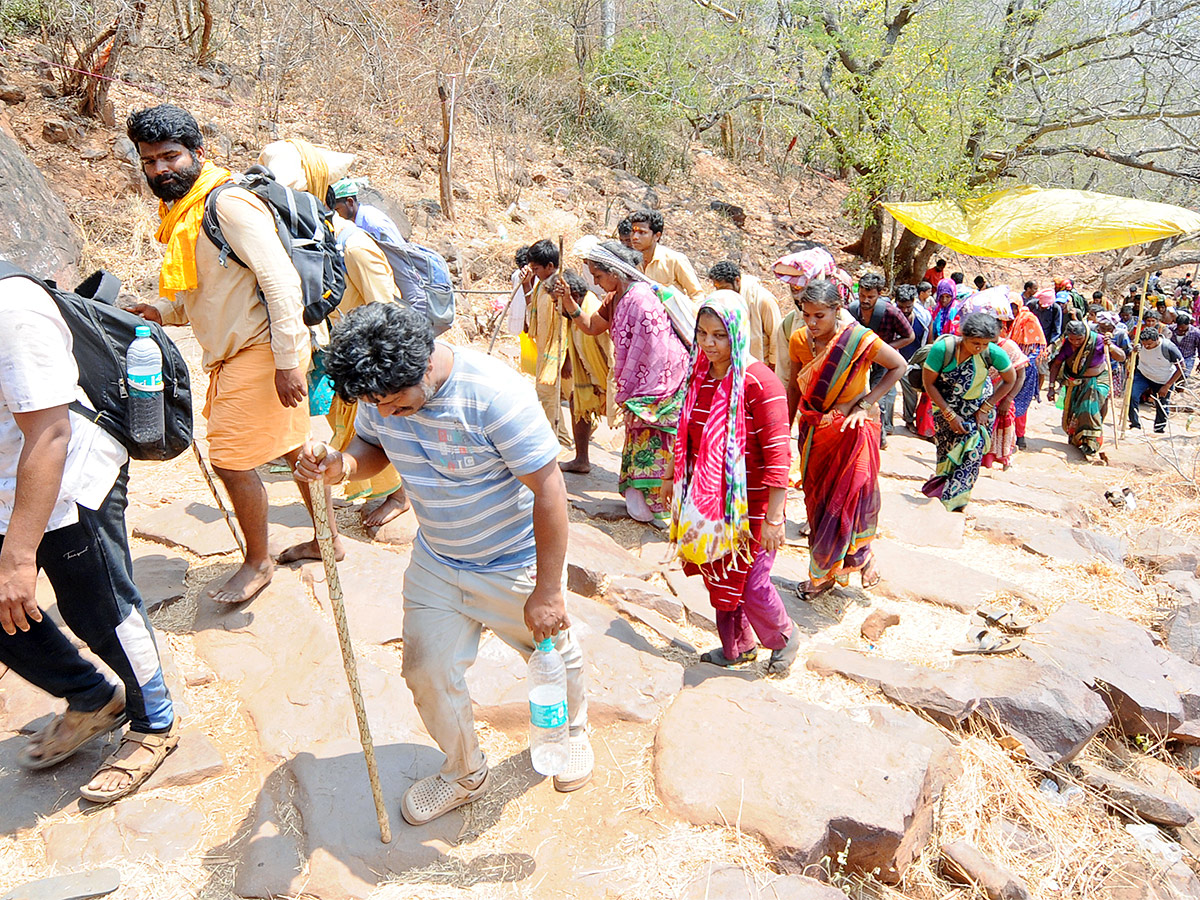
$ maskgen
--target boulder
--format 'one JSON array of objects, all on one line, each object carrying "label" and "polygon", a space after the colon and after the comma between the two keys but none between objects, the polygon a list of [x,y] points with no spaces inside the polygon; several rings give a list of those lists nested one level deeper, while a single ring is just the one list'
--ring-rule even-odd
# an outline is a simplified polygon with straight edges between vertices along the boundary
[{"label": "boulder", "polygon": [[67,123],[59,119],[48,119],[43,122],[42,131],[42,138],[48,143],[64,143],[69,140],[72,134],[72,129]]},{"label": "boulder", "polygon": [[[811,705],[766,685],[733,678],[712,678],[681,692],[661,720],[655,740],[654,774],[657,791],[668,810],[696,825],[720,825],[737,821],[741,829],[764,838],[784,865],[803,867],[845,855],[848,872],[878,871],[880,879],[893,883],[922,849],[932,830],[934,810],[952,750],[936,729],[911,714],[889,711],[891,719],[859,721],[846,713]],[[713,740],[714,728],[723,734],[747,736],[745,740]],[[920,729],[930,743],[913,738]]]},{"label": "boulder", "polygon": [[[1061,607],[1045,620],[1032,626],[1022,646],[1024,655],[1045,666],[1054,667],[1084,682],[1105,700],[1120,728],[1127,734],[1167,736],[1175,732],[1185,719],[1184,706],[1166,668],[1172,655],[1157,647],[1143,627],[1116,616],[1071,601]],[[1183,663],[1182,675],[1189,675],[1194,668]]]},{"label": "boulder", "polygon": [[707,863],[703,872],[689,883],[682,894],[682,900],[845,900],[846,895],[837,889],[808,877],[799,875],[775,876],[761,885],[757,876],[735,866],[718,866],[712,863]]},{"label": "boulder", "polygon": [[7,104],[11,105],[23,102],[26,98],[26,94],[24,90],[15,85],[9,84],[0,84],[0,100]]},{"label": "boulder", "polygon": [[860,633],[864,639],[871,643],[877,643],[885,631],[889,628],[900,623],[900,616],[896,613],[888,610],[876,609],[867,616],[860,627]]},{"label": "boulder", "polygon": [[10,135],[0,130],[0,182],[8,187],[0,196],[0,220],[11,223],[20,223],[20,227],[6,227],[0,239],[0,257],[41,277],[53,279],[63,284],[74,284],[77,280],[77,268],[81,255],[81,237],[62,201],[51,190],[39,170]]},{"label": "boulder", "polygon": [[1136,536],[1131,553],[1140,561],[1161,571],[1184,570],[1194,573],[1200,563],[1200,551],[1194,542],[1170,530],[1157,526],[1151,526]]},{"label": "boulder", "polygon": [[1023,882],[1014,873],[990,860],[971,844],[965,841],[955,841],[942,845],[942,869],[949,879],[958,883],[977,886],[989,900],[1032,900],[1032,896]]},{"label": "boulder", "polygon": [[910,549],[887,539],[878,539],[871,544],[883,579],[876,592],[899,599],[917,599],[969,613],[998,592],[1012,593],[1028,599],[1028,595],[1016,584],[996,575],[947,559]]},{"label": "boulder", "polygon": [[822,674],[837,674],[880,689],[892,701],[922,711],[947,727],[959,727],[970,720],[980,721],[1019,742],[1025,755],[1040,768],[1071,760],[1112,719],[1106,706],[1083,682],[1052,667],[1017,658],[985,658],[960,660],[947,670],[937,670],[835,647],[819,647],[808,657],[807,668]]},{"label": "boulder", "polygon": [[1161,825],[1181,827],[1189,824],[1195,816],[1181,803],[1168,795],[1134,779],[1109,770],[1089,761],[1084,761],[1079,764],[1083,772],[1082,779],[1085,784],[1102,792],[1116,811],[1125,815],[1135,814],[1146,821]]}]

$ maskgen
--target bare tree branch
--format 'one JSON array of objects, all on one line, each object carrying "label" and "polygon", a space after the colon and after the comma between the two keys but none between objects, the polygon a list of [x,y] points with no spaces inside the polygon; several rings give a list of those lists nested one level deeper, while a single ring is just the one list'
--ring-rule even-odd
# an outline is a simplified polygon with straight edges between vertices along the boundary
[{"label": "bare tree branch", "polygon": [[1006,164],[1023,157],[1051,157],[1072,154],[1102,160],[1127,167],[1192,181],[1200,183],[1200,172],[1191,172],[1165,167],[1153,162],[1140,160],[1134,155],[1108,151],[1102,148],[1083,145],[1062,145],[1047,147],[1028,147],[1008,152],[988,151],[982,154],[982,158]]}]

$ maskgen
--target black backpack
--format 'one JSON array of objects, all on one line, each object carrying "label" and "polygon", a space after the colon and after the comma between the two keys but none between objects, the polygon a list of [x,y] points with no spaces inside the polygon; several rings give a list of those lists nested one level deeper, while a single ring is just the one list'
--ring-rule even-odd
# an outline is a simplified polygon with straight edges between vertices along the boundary
[{"label": "black backpack", "polygon": [[[121,286],[119,279],[104,270],[96,272],[71,292],[60,289],[54,282],[42,280],[0,259],[0,278],[23,277],[42,287],[54,300],[73,338],[73,351],[79,370],[79,383],[92,404],[93,410],[77,401],[70,405],[71,410],[97,424],[120,442],[135,460],[165,460],[173,458],[188,448],[192,441],[193,421],[189,371],[182,354],[160,325],[114,306]],[[132,440],[127,423],[126,350],[135,337],[135,328],[147,325],[163,356],[164,414],[164,440],[158,445],[143,445]]]},{"label": "black backpack", "polygon": [[321,324],[341,302],[345,285],[344,259],[333,232],[331,211],[310,193],[295,191],[277,182],[269,170],[261,166],[253,166],[238,180],[227,182],[212,190],[206,198],[203,225],[204,232],[219,250],[222,266],[229,258],[246,269],[246,263],[238,258],[222,233],[216,211],[216,202],[221,193],[232,187],[241,187],[263,201],[274,217],[278,236],[301,279],[304,323],[310,327]]}]

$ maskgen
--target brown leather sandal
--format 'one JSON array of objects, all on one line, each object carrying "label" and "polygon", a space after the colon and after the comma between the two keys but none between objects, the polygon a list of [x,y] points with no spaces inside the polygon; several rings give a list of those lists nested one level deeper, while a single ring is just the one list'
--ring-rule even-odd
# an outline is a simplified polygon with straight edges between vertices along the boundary
[{"label": "brown leather sandal", "polygon": [[[109,770],[119,771],[128,776],[128,780],[117,787],[109,790],[97,790],[84,786],[80,788],[80,793],[85,799],[98,803],[109,803],[128,795],[137,789],[153,774],[179,742],[179,720],[177,716],[168,732],[162,733],[127,732],[122,738],[117,750],[107,758],[92,779]],[[139,747],[153,751],[153,758],[142,763],[132,763],[128,757]]]},{"label": "brown leather sandal", "polygon": [[48,724],[31,737],[29,743],[18,753],[17,760],[19,765],[28,770],[40,770],[54,766],[70,757],[84,745],[99,735],[108,733],[122,725],[126,720],[124,686],[119,684],[114,687],[112,699],[98,710],[87,712],[69,710],[57,716]]}]

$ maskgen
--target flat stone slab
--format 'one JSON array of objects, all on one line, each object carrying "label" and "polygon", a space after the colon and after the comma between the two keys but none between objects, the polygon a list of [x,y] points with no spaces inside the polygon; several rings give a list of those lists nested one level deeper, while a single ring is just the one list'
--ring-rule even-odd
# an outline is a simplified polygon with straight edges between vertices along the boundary
[{"label": "flat stone slab", "polygon": [[1092,559],[1093,553],[1077,540],[1071,528],[1034,518],[1022,518],[1003,516],[990,511],[981,511],[975,516],[974,529],[994,540],[1019,546],[1026,551],[1045,558],[1058,559],[1066,562],[1085,563]]},{"label": "flat stone slab", "polygon": [[[270,758],[283,759],[330,742],[357,738],[357,728],[333,623],[314,607],[294,573],[280,567],[271,585],[250,603],[231,611],[202,598],[196,619],[195,640],[198,653],[219,677],[236,685],[239,699],[254,723],[262,749]],[[375,660],[357,659],[371,729],[376,741],[427,740],[408,691],[398,674],[399,664],[380,654]]]},{"label": "flat stone slab", "polygon": [[145,789],[186,786],[200,783],[223,774],[227,769],[223,755],[206,735],[195,729],[184,729],[177,747],[163,762],[146,783]]},{"label": "flat stone slab", "polygon": [[685,613],[686,621],[696,627],[716,633],[715,610],[710,600],[708,592],[700,576],[687,576],[680,570],[670,570],[665,573],[668,583],[682,605]]},{"label": "flat stone slab", "polygon": [[896,598],[920,600],[970,613],[996,592],[1007,592],[1028,598],[1026,592],[1014,583],[991,573],[969,567],[957,562],[907,548],[886,539],[877,539],[872,543],[882,580],[877,592]]},{"label": "flat stone slab", "polygon": [[[683,686],[683,668],[677,664],[664,659],[631,625],[605,606],[582,597],[567,595],[567,611],[584,656],[589,719],[601,724],[617,721],[649,722],[655,719]],[[478,717],[498,728],[513,730],[527,727],[529,712],[526,662],[519,653],[494,636],[489,636],[482,644],[476,663],[468,670],[466,680]]]},{"label": "flat stone slab", "polygon": [[964,515],[949,512],[939,500],[909,493],[888,492],[883,492],[879,523],[892,537],[910,545],[958,549],[963,545]]},{"label": "flat stone slab", "polygon": [[[937,729],[908,713],[897,713],[892,720],[858,721],[847,714],[808,704],[766,685],[733,678],[712,678],[682,692],[662,718],[655,740],[655,786],[666,807],[684,820],[701,825],[739,822],[742,830],[761,836],[786,865],[805,866],[845,853],[848,872],[870,872],[878,868],[882,880],[894,883],[927,842],[932,830],[934,808],[942,786],[945,757],[954,755]],[[713,739],[713,725],[718,722],[723,733],[754,736],[735,744]],[[940,751],[913,736],[918,728],[943,745]],[[898,724],[910,718],[915,724]]]},{"label": "flat stone slab", "polygon": [[971,493],[971,504],[1005,503],[1052,515],[1064,515],[1070,511],[1075,502],[1065,497],[1042,488],[1033,488],[985,476],[979,478]]},{"label": "flat stone slab", "polygon": [[737,867],[729,866],[720,867],[710,862],[704,872],[693,880],[684,890],[681,900],[843,900],[847,896],[837,889],[808,877],[798,875],[776,876],[761,886],[757,876]]},{"label": "flat stone slab", "polygon": [[1144,563],[1161,571],[1184,570],[1195,573],[1200,563],[1200,546],[1195,542],[1172,531],[1153,525],[1138,534],[1133,543],[1132,554]]},{"label": "flat stone slab", "polygon": [[76,820],[52,824],[42,831],[47,864],[60,866],[98,865],[120,859],[132,861],[147,857],[161,863],[183,858],[191,854],[202,838],[205,820],[203,814],[186,804],[163,799],[135,796]]},{"label": "flat stone slab", "polygon": [[38,880],[17,888],[3,895],[0,900],[89,900],[109,894],[117,890],[121,882],[120,873],[117,869],[106,867],[74,874],[58,876]]},{"label": "flat stone slab", "polygon": [[[567,554],[568,579],[572,584],[572,590],[592,596],[599,596],[606,592],[609,584],[614,579],[628,577],[643,579],[652,574],[656,568],[623,548],[610,536],[596,527],[583,523],[570,523]],[[579,590],[575,585],[590,586],[584,590]]]},{"label": "flat stone slab", "polygon": [[1175,610],[1169,619],[1166,630],[1166,645],[1176,654],[1189,663],[1196,664],[1200,663],[1200,595],[1193,599],[1191,595],[1181,597]]},{"label": "flat stone slab", "polygon": [[129,528],[135,536],[171,546],[181,546],[202,557],[219,555],[237,551],[237,545],[220,511],[215,507],[192,501],[176,501],[153,509],[134,502],[129,505],[126,516]]},{"label": "flat stone slab", "polygon": [[138,550],[133,553],[133,571],[134,579],[148,611],[153,611],[162,605],[182,598],[185,593],[185,579],[189,566],[188,561],[180,556],[152,551]]},{"label": "flat stone slab", "polygon": [[[351,633],[354,640],[374,644],[384,644],[401,641],[403,626],[403,577],[411,559],[408,552],[375,547],[360,541],[346,540],[346,557],[337,567]],[[304,562],[299,568],[300,582],[310,586],[323,609],[330,613],[328,589],[324,567],[320,561]]]},{"label": "flat stone slab", "polygon": [[841,648],[817,647],[809,656],[806,667],[821,674],[837,674],[879,689],[892,701],[924,712],[948,727],[960,726],[974,718],[1017,740],[1028,758],[1042,768],[1073,759],[1112,718],[1104,702],[1080,680],[1057,669],[1016,658],[964,659],[943,671]]},{"label": "flat stone slab", "polygon": [[[0,734],[0,835],[15,835],[38,824],[39,819],[50,816],[68,807],[79,808],[78,788],[90,781],[104,759],[116,746],[115,740],[98,738],[87,744],[68,760],[49,769],[34,772],[22,769],[17,763],[17,754],[29,742],[26,735]],[[77,868],[81,862],[77,859],[64,861],[64,868]]]},{"label": "flat stone slab", "polygon": [[570,501],[571,506],[582,512],[590,518],[603,521],[621,521],[630,519],[626,503],[619,495],[614,494],[607,496],[582,496],[572,497]]},{"label": "flat stone slab", "polygon": [[[1169,672],[1172,655],[1156,646],[1148,633],[1133,622],[1071,602],[1031,628],[1022,646],[1022,653],[1040,664],[1057,668],[1087,684],[1106,701],[1119,727],[1127,734],[1167,736],[1175,732],[1187,717],[1175,683]],[[1176,675],[1181,679],[1200,671],[1175,657],[1175,661],[1183,667]]]}]

